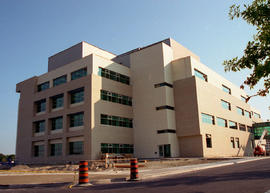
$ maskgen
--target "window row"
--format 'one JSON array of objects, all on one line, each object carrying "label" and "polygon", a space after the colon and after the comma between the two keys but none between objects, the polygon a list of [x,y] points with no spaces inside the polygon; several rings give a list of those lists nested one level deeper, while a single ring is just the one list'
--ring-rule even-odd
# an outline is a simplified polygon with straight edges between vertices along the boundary
[{"label": "window row", "polygon": [[239,107],[237,107],[237,113],[240,115],[245,116],[249,118],[251,118],[251,112],[250,112]]},{"label": "window row", "polygon": [[[79,103],[84,101],[84,88],[80,88],[68,92],[70,100],[70,104],[72,104]],[[64,94],[60,94],[55,96],[50,97],[51,104],[51,108],[54,109],[60,108],[64,106]],[[43,99],[35,102],[35,106],[36,110],[35,111],[36,113],[45,112],[46,110],[46,99]]]},{"label": "window row", "polygon": [[218,126],[231,128],[232,129],[238,129],[238,125],[239,126],[239,130],[244,131],[248,130],[248,132],[251,132],[251,126],[247,126],[243,124],[239,123],[229,120],[229,121],[225,119],[218,117],[217,116],[215,120],[215,117],[213,115],[205,114],[206,113],[201,113],[201,118],[203,123],[214,125],[217,124]]},{"label": "window row", "polygon": [[[83,68],[78,70],[77,70],[71,73],[71,80],[75,80],[79,78],[83,77],[87,75],[87,68]],[[67,82],[67,75],[62,75],[64,76],[61,76],[57,78],[53,79],[53,87],[63,84]],[[37,90],[38,92],[46,90],[50,88],[50,84],[48,80],[47,82],[42,83],[37,86]]]},{"label": "window row", "polygon": [[111,92],[105,90],[101,90],[100,92],[101,96],[100,96],[102,100],[108,101],[121,104],[132,106],[132,98],[128,96],[123,95]]},{"label": "window row", "polygon": [[[68,142],[68,155],[79,155],[83,154],[84,150],[84,145],[83,141],[77,141],[73,142]],[[62,156],[63,152],[62,143],[51,143],[50,145],[49,143],[48,155],[51,156]],[[43,144],[34,144],[33,147],[33,156],[36,157],[44,157],[45,155],[45,145]]]},{"label": "window row", "polygon": [[102,114],[101,113],[100,119],[100,123],[106,125],[118,126],[123,127],[133,128],[133,124],[132,122],[133,120],[129,118],[125,118],[121,117],[108,115]]},{"label": "window row", "polygon": [[113,153],[122,154],[120,153],[125,154],[133,154],[134,150],[133,144],[115,144],[101,143],[101,152],[104,153]]},{"label": "window row", "polygon": [[[242,109],[244,108],[236,107],[237,108],[236,110],[238,114],[244,116],[248,118],[252,118],[252,116],[253,114],[253,117],[260,118],[260,115],[257,113],[251,111],[250,113],[249,111]],[[226,101],[221,99],[221,104],[222,108],[227,109],[225,110],[229,110],[233,109],[231,107],[231,103],[230,103]]]},{"label": "window row", "polygon": [[123,83],[129,85],[130,83],[130,78],[127,76],[113,71],[103,68],[99,67],[98,75],[112,80]]},{"label": "window row", "polygon": [[[83,126],[84,124],[84,113],[82,112],[77,113],[68,115],[67,114],[69,124],[68,124],[70,128],[75,127]],[[58,116],[60,117],[50,118],[49,121],[49,126],[51,131],[63,129],[63,116]],[[41,133],[45,132],[46,129],[45,120],[41,120],[33,123],[33,132],[36,133]]]},{"label": "window row", "polygon": [[[208,76],[202,72],[196,69],[194,69],[194,75],[199,78],[207,82],[208,82]],[[222,90],[227,93],[231,95],[232,93],[230,88],[222,84]],[[240,99],[246,103],[247,103],[247,98],[241,95],[240,97],[242,98]]]},{"label": "window row", "polygon": [[[240,143],[239,138],[235,137],[231,137],[230,139],[231,147],[234,148],[240,148]],[[208,148],[212,148],[212,138],[211,134],[207,134],[205,135],[206,139],[206,147]]]}]

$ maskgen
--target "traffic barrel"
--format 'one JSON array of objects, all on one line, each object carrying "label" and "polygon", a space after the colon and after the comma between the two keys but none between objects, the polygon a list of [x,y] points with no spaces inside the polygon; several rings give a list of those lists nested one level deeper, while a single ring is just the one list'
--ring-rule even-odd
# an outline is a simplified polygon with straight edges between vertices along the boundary
[{"label": "traffic barrel", "polygon": [[131,160],[130,158],[130,181],[135,181],[139,180],[138,169],[138,162],[136,158],[132,158]]},{"label": "traffic barrel", "polygon": [[80,161],[79,166],[79,185],[90,185],[89,181],[88,172],[88,162],[86,161]]}]

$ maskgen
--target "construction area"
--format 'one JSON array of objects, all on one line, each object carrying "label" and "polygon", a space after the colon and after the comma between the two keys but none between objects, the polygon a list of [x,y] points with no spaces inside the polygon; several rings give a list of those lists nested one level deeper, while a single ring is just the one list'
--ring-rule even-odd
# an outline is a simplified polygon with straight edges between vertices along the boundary
[{"label": "construction area", "polygon": [[[78,183],[79,179],[79,165],[55,165],[51,166],[39,165],[19,165],[10,168],[2,167],[0,171],[0,188],[4,188],[10,185],[20,185],[39,184],[37,185],[66,183],[70,187]],[[182,173],[217,167],[258,160],[267,158],[269,157],[246,157],[244,158],[220,158],[216,159],[196,158],[167,159],[153,160],[139,160],[138,165],[139,180],[145,180],[153,178]],[[97,161],[88,162],[89,164],[88,178],[91,184],[106,184],[111,183],[124,182],[130,178],[130,169],[128,160],[122,160],[114,161],[110,160],[108,165],[106,166],[105,162]]]}]

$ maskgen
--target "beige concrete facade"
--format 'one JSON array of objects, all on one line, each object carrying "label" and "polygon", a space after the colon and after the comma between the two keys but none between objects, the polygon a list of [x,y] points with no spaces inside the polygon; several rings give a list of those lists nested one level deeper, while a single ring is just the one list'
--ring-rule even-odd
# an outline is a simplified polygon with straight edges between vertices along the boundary
[{"label": "beige concrete facade", "polygon": [[[87,159],[99,159],[102,153],[107,151],[119,154],[132,154],[136,157],[143,158],[174,157],[213,157],[250,155],[252,151],[253,134],[249,132],[247,127],[262,120],[254,115],[259,112],[240,99],[246,96],[245,92],[201,63],[199,57],[172,39],[167,39],[151,45],[133,50],[118,56],[84,42],[80,43],[49,58],[48,72],[40,76],[36,76],[17,84],[16,90],[20,95],[18,114],[18,121],[16,155],[18,161],[24,163],[62,163]],[[83,90],[83,100],[78,102],[72,103],[74,92],[79,92],[78,89]],[[62,96],[63,103],[61,107],[53,108],[54,96]],[[46,111],[36,112],[41,100],[46,100]],[[74,79],[72,74],[81,69],[86,69],[85,74]],[[55,79],[66,75],[66,82],[55,86]],[[61,117],[61,128],[55,129],[54,120]],[[38,86],[48,81],[49,88],[39,91]],[[211,116],[213,120],[213,125],[202,118],[206,115]],[[229,121],[237,123],[237,129],[229,128]],[[46,124],[41,131],[35,127],[41,122]],[[229,104],[229,109],[225,109],[222,105],[222,100]],[[221,89],[225,86],[230,89],[230,94]],[[78,114],[83,117],[83,122],[76,118]],[[223,120],[226,125],[221,126],[219,117]],[[239,108],[243,109],[243,115],[238,114]],[[122,81],[129,76],[129,83]],[[128,104],[124,101],[128,99],[133,101]],[[102,93],[107,93],[105,99]],[[73,126],[73,120],[78,126]],[[202,74],[204,78],[197,78]],[[238,129],[241,123],[242,130]]]}]

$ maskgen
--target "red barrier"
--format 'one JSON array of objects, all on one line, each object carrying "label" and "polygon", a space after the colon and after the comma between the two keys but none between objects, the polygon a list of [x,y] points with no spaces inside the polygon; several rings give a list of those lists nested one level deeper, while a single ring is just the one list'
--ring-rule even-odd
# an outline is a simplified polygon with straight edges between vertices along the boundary
[{"label": "red barrier", "polygon": [[79,185],[89,185],[90,183],[89,184],[88,169],[88,162],[86,161],[80,161],[79,168]]},{"label": "red barrier", "polygon": [[132,158],[131,160],[130,158],[130,181],[135,181],[139,180],[138,169],[138,162],[136,158]]}]

